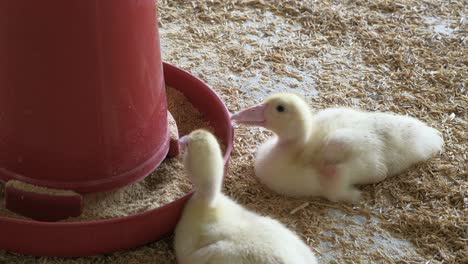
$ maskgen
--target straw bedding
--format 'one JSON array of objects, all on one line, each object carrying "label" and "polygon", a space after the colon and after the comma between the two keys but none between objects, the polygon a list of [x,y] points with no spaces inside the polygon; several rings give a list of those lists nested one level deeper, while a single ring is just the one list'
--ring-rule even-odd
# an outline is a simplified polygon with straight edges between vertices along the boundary
[{"label": "straw bedding", "polygon": [[[272,91],[292,91],[304,95],[312,106],[318,109],[338,105],[352,106],[368,110],[382,110],[415,116],[443,132],[446,145],[443,153],[401,175],[373,185],[363,186],[364,198],[358,205],[338,204],[319,199],[290,199],[271,193],[253,178],[252,162],[256,146],[268,137],[268,132],[253,128],[240,128],[236,130],[235,144],[225,185],[225,192],[252,210],[275,217],[300,234],[316,253],[322,263],[468,263],[467,176],[467,114],[468,100],[466,88],[468,65],[466,2],[437,0],[414,1],[364,0],[333,1],[265,0],[189,0],[159,0],[160,28],[163,58],[194,73],[207,81],[221,96],[233,112],[260,100]],[[174,263],[171,237],[133,250],[88,258],[71,259],[25,257],[4,252],[0,252],[0,261],[24,263]]]}]

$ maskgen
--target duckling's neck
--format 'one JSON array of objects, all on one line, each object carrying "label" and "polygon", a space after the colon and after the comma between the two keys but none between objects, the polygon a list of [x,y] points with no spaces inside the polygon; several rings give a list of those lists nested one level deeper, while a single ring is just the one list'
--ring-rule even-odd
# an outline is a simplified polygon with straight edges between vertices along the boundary
[{"label": "duckling's neck", "polygon": [[213,180],[205,181],[207,180],[197,183],[195,187],[194,198],[200,202],[201,202],[209,207],[214,206],[216,203],[218,199],[221,194],[221,184],[222,180],[221,179]]},{"label": "duckling's neck", "polygon": [[309,135],[297,135],[294,137],[287,137],[279,135],[278,136],[278,142],[277,142],[279,146],[299,146],[304,144],[308,141],[309,137]]},{"label": "duckling's neck", "polygon": [[308,122],[302,122],[300,125],[296,126],[290,130],[286,133],[281,134],[277,133],[278,139],[278,144],[281,145],[292,145],[290,146],[299,145],[303,145],[308,142],[312,133],[312,127],[310,123]]}]

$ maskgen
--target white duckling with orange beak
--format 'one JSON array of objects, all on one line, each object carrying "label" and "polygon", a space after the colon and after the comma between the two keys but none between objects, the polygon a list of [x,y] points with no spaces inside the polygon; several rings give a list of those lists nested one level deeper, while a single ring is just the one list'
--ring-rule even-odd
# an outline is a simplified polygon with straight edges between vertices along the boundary
[{"label": "white duckling with orange beak", "polygon": [[261,216],[249,211],[226,196],[222,194],[221,189],[224,172],[223,160],[219,144],[212,134],[204,130],[197,130],[180,139],[182,150],[185,150],[185,168],[194,185],[194,194],[186,204],[181,218],[177,225],[175,233],[175,251],[178,263],[185,264],[299,264],[313,264],[317,263],[314,255],[306,244],[296,235],[279,222],[271,218]]},{"label": "white duckling with orange beak", "polygon": [[360,197],[360,191],[353,186],[357,184],[367,184],[376,183],[404,171],[414,164],[428,159],[443,148],[443,139],[437,130],[412,117],[380,112],[367,112],[345,108],[330,108],[314,113],[303,99],[295,94],[279,93],[271,96],[262,103],[244,110],[232,116],[234,123],[267,128],[276,134],[258,148],[255,161],[255,173],[259,180],[271,189],[282,194],[292,196],[322,196],[332,201],[341,201],[356,202]]}]

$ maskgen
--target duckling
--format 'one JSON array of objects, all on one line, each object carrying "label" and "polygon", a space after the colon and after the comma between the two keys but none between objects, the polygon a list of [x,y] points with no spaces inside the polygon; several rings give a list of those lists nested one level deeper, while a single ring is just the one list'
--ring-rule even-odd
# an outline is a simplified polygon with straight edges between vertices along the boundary
[{"label": "duckling", "polygon": [[221,263],[230,264],[284,264],[312,264],[317,263],[314,255],[306,244],[296,235],[279,222],[271,218],[258,215],[246,209],[221,193],[222,181],[224,173],[223,160],[219,144],[212,134],[204,130],[197,130],[180,139],[181,149],[185,151],[184,162],[186,170],[194,186],[194,193],[187,203],[175,231],[175,251],[178,262],[182,264]]},{"label": "duckling", "polygon": [[259,147],[255,161],[255,173],[261,182],[274,191],[288,196],[321,196],[333,201],[357,202],[362,194],[353,186],[357,184],[370,184],[379,182],[390,176],[397,175],[415,164],[426,160],[442,149],[443,140],[439,131],[412,117],[382,112],[368,112],[341,107],[337,108],[330,108],[314,113],[303,99],[295,94],[279,93],[271,96],[262,103],[232,115],[231,119],[238,124],[263,127],[274,132],[274,136]]}]

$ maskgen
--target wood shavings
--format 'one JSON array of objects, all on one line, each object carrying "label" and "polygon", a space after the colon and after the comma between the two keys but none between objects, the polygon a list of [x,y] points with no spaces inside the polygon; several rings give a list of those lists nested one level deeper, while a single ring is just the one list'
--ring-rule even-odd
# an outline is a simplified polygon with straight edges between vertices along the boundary
[{"label": "wood shavings", "polygon": [[303,209],[307,207],[309,204],[307,201],[306,203],[304,203],[301,205],[297,207],[290,212],[290,214],[294,214]]},{"label": "wood shavings", "polygon": [[[347,1],[251,0],[159,0],[158,5],[161,24],[161,44],[164,59],[205,79],[224,100],[232,112],[257,102],[273,91],[294,91],[305,95],[313,107],[318,109],[339,105],[411,115],[421,119],[442,132],[446,144],[443,153],[426,163],[415,166],[407,172],[378,184],[361,187],[364,201],[354,207],[320,200],[291,199],[272,193],[255,180],[252,164],[256,146],[271,134],[258,128],[240,128],[235,131],[234,147],[224,188],[225,192],[252,210],[277,218],[305,238],[314,238],[307,243],[319,253],[320,263],[468,263],[467,226],[467,163],[468,98],[466,85],[468,66],[466,3],[460,0],[451,1],[433,0],[420,1],[362,0]],[[133,250],[98,257],[67,260],[67,263],[175,263],[171,247],[172,240],[168,239]],[[450,22],[451,34],[439,34],[427,22],[428,18]],[[63,259],[30,258],[30,263],[66,263]],[[10,263],[22,258],[5,253],[0,255],[0,259]],[[305,202],[310,202],[307,207],[289,214]]]}]

